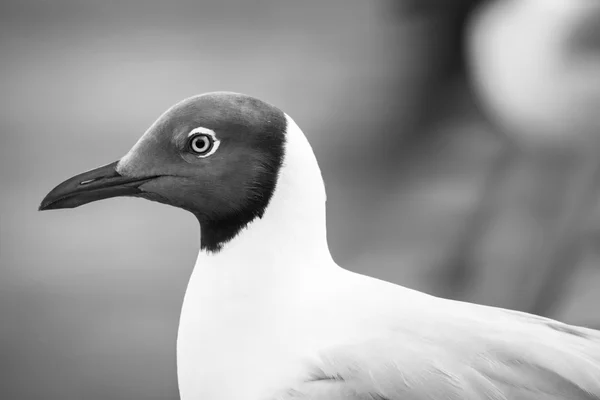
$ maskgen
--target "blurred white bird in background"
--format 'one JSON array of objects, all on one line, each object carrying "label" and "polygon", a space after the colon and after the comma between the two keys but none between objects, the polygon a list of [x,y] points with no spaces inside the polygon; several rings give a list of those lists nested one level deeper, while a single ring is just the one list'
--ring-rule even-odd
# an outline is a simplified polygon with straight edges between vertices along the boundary
[{"label": "blurred white bird in background", "polygon": [[185,295],[178,335],[178,376],[182,399],[312,399],[316,400],[353,399],[456,399],[469,400],[600,399],[600,332],[520,312],[439,298],[342,269],[332,259],[327,244],[325,210],[326,195],[318,164],[306,137],[291,118],[275,107],[246,95],[220,92],[198,96],[182,101],[163,114],[121,160],[76,176],[55,187],[42,202],[40,209],[70,208],[109,197],[136,196],[176,206],[192,212],[200,222],[201,236],[200,252]]},{"label": "blurred white bird in background", "polygon": [[[599,229],[597,207],[599,198],[598,187],[600,180],[600,116],[597,112],[600,100],[600,2],[585,0],[496,0],[482,3],[468,19],[465,38],[467,64],[475,94],[488,116],[512,146],[502,168],[501,177],[491,182],[495,206],[486,217],[495,226],[470,245],[480,248],[475,264],[484,269],[491,278],[474,287],[473,300],[506,305],[542,315],[554,315],[569,290],[577,268],[590,265],[589,235]],[[507,276],[512,276],[508,286],[513,287],[513,292],[502,288]],[[500,266],[508,266],[501,274]]]}]

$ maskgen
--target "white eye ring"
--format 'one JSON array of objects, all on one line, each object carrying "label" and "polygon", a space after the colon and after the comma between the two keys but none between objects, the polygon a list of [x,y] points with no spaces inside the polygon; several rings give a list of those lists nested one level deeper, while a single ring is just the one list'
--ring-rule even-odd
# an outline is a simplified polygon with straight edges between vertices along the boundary
[{"label": "white eye ring", "polygon": [[203,155],[207,153],[212,149],[214,141],[213,141],[212,137],[206,134],[195,134],[190,140],[190,146],[193,152],[194,152],[198,155]]},{"label": "white eye ring", "polygon": [[213,131],[207,128],[202,127],[198,127],[189,132],[188,137],[188,148],[193,154],[200,158],[204,158],[213,154],[218,149],[220,142]]}]

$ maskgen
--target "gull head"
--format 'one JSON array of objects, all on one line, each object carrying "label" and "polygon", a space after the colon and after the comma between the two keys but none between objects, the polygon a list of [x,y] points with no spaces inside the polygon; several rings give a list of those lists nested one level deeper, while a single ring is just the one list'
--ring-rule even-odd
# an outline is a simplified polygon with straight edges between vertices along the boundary
[{"label": "gull head", "polygon": [[195,214],[201,226],[201,248],[210,251],[217,251],[252,221],[263,216],[274,193],[286,151],[286,133],[290,119],[279,109],[254,97],[230,92],[214,92],[188,98],[176,104],[159,117],[126,155],[119,160],[77,175],[56,186],[43,200],[39,210],[73,208],[95,201],[118,196],[140,197],[181,208]]}]

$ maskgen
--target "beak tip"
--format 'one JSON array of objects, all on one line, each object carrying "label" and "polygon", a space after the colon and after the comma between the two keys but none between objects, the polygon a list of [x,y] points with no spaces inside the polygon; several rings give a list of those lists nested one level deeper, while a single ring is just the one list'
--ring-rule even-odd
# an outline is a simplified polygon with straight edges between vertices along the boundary
[{"label": "beak tip", "polygon": [[46,196],[41,202],[39,205],[37,210],[39,211],[43,211],[48,210],[48,206],[49,207],[51,202],[48,201],[48,196]]},{"label": "beak tip", "polygon": [[38,211],[45,211],[55,209],[57,208],[52,206],[57,202],[51,200],[50,198],[49,200],[47,195],[42,201],[38,207]]},{"label": "beak tip", "polygon": [[81,200],[76,196],[61,196],[55,195],[53,190],[43,199],[38,207],[38,211],[58,210],[59,209],[75,208],[87,202]]},{"label": "beak tip", "polygon": [[38,210],[39,211],[46,211],[52,209],[50,206],[52,205],[50,204],[46,204],[43,202],[39,205]]},{"label": "beak tip", "polygon": [[45,196],[40,203],[38,207],[38,211],[44,211],[57,209],[64,208],[62,202],[63,204],[64,196],[56,189],[60,188],[60,185],[53,189],[47,194]]}]

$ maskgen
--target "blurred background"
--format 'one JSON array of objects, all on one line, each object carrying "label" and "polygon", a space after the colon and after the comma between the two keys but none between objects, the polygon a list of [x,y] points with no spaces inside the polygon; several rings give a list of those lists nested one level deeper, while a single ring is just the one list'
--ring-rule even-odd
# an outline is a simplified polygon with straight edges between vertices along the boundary
[{"label": "blurred background", "polygon": [[183,293],[197,253],[199,235],[195,220],[183,211],[136,199],[113,199],[74,210],[39,213],[35,209],[45,194],[65,178],[122,157],[161,112],[184,97],[213,90],[242,91],[276,104],[292,116],[308,136],[320,162],[327,186],[329,241],[334,258],[346,268],[445,297],[522,310],[600,329],[600,107],[600,3],[596,0],[378,0],[269,0],[159,1],[8,0],[0,4],[0,188],[0,399],[178,399],[174,345]]}]

